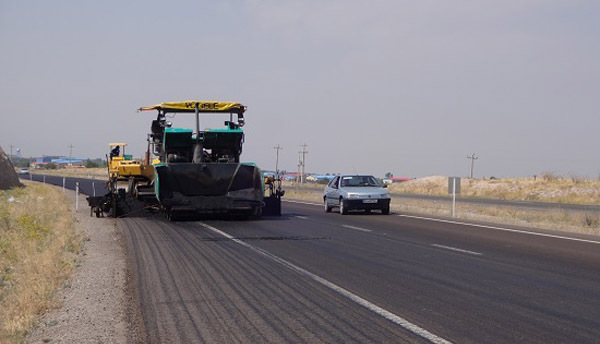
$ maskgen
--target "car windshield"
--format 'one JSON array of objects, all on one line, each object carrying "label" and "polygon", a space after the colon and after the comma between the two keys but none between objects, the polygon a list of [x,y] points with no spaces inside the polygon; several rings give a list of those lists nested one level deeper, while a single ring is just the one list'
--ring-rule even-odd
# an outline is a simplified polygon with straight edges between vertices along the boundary
[{"label": "car windshield", "polygon": [[344,187],[376,187],[380,186],[376,179],[372,176],[348,176],[342,178],[341,186]]}]

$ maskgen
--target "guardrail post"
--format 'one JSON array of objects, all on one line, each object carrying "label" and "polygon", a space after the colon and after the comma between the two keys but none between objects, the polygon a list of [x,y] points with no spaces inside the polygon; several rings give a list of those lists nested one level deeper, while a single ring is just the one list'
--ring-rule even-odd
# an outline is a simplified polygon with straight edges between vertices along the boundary
[{"label": "guardrail post", "polygon": [[33,174],[29,173],[30,181],[32,181],[32,175]]},{"label": "guardrail post", "polygon": [[46,183],[46,177],[44,174],[43,179],[43,183]]},{"label": "guardrail post", "polygon": [[79,206],[79,182],[76,182],[76,207],[75,205],[76,212],[78,210]]},{"label": "guardrail post", "polygon": [[96,196],[95,183],[96,182],[92,182],[93,196],[94,197]]},{"label": "guardrail post", "polygon": [[62,186],[63,192],[65,192],[66,179],[67,178],[63,177]]}]

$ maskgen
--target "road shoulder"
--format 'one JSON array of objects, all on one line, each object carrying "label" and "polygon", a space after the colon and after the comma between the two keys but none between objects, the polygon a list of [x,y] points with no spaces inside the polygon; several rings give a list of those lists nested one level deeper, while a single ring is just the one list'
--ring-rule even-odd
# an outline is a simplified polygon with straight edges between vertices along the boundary
[{"label": "road shoulder", "polygon": [[36,326],[26,339],[26,343],[118,343],[135,342],[135,331],[131,331],[132,319],[136,318],[133,314],[131,297],[125,249],[120,233],[116,230],[115,219],[90,217],[84,194],[79,197],[79,210],[75,212],[75,192],[66,190],[67,194],[72,203],[76,225],[85,237],[84,247],[78,258],[76,270],[71,280],[55,295],[62,305],[60,308],[49,311],[40,318]]}]

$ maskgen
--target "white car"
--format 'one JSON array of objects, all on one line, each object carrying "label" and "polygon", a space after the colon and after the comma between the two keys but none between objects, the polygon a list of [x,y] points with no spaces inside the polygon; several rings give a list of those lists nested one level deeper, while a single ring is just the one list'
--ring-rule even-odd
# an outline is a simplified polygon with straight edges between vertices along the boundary
[{"label": "white car", "polygon": [[333,207],[339,207],[341,215],[345,215],[351,210],[360,209],[368,213],[374,209],[379,210],[385,215],[389,214],[390,210],[390,197],[385,185],[381,185],[376,178],[370,175],[341,175],[335,177],[325,188],[323,196],[324,206],[326,212],[331,212]]},{"label": "white car", "polygon": [[20,168],[18,172],[18,174],[28,174],[29,172],[28,168]]}]

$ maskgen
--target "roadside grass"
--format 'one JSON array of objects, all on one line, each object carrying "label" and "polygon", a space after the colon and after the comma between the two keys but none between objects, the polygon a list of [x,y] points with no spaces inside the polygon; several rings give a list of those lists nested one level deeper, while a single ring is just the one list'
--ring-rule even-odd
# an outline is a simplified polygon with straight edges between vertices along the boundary
[{"label": "roadside grass", "polygon": [[87,168],[65,169],[50,169],[46,170],[44,169],[40,169],[30,170],[30,172],[34,174],[47,175],[66,177],[72,177],[94,179],[101,179],[106,180],[108,175],[107,168],[106,167],[102,168]]},{"label": "roadside grass", "polygon": [[[511,206],[492,206],[457,203],[456,212],[456,218],[484,221],[499,224],[564,231],[565,232],[600,235],[600,214],[591,212],[587,213],[583,212],[552,209],[527,209]],[[451,216],[451,203],[420,200],[392,199],[392,209],[396,211],[429,215],[438,216]]]},{"label": "roadside grass", "polygon": [[82,244],[82,235],[76,231],[73,216],[66,197],[59,189],[47,185],[25,181],[26,187],[0,192],[0,343],[21,343],[33,325],[37,316],[58,305],[58,301],[54,299],[55,291],[64,286],[71,275],[76,263],[76,258]]},{"label": "roadside grass", "polygon": [[[476,179],[462,178],[461,183],[461,194],[465,197],[494,198],[494,199],[513,200],[536,201],[558,203],[587,204],[600,204],[600,181],[588,179],[577,176],[564,177],[548,172],[543,174],[536,179],[528,178],[486,179]],[[397,193],[419,194],[445,196],[447,195],[447,177],[441,176],[432,176],[389,185],[390,192]]]},{"label": "roadside grass", "polygon": [[[465,204],[457,202],[456,214],[458,219],[467,219],[483,221],[500,224],[565,231],[566,232],[600,235],[600,213],[584,212],[549,209],[527,209],[511,206],[496,206]],[[391,203],[392,211],[438,216],[451,216],[451,203],[447,201],[414,200],[410,199],[393,197]],[[323,203],[322,192],[314,189],[302,189],[291,186],[285,189],[286,193],[283,199],[305,201],[319,204]]]}]

